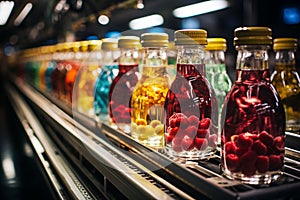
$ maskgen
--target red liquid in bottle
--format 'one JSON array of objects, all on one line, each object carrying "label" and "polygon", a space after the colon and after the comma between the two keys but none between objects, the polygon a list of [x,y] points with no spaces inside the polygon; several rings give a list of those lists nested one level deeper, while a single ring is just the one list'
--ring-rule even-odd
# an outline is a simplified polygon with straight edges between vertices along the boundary
[{"label": "red liquid in bottle", "polygon": [[60,99],[64,98],[63,97],[62,95],[63,95],[65,88],[65,80],[64,82],[66,72],[67,72],[66,70],[63,62],[59,62],[56,67],[51,74],[51,79],[52,91],[55,96]]},{"label": "red liquid in bottle", "polygon": [[225,100],[222,116],[222,124],[224,124],[222,131],[222,166],[225,167],[225,173],[237,178],[242,176],[249,177],[257,174],[258,176],[262,173],[277,171],[282,169],[284,154],[284,131],[285,127],[284,110],[277,93],[274,88],[270,83],[269,78],[269,69],[264,70],[237,70],[236,82],[227,96]]},{"label": "red liquid in bottle", "polygon": [[109,94],[109,113],[112,121],[123,131],[128,132],[130,128],[131,118],[130,112],[131,102],[131,97],[135,86],[138,81],[139,75],[138,68],[138,64],[133,65],[119,65],[119,72],[113,81],[110,87]]},{"label": "red liquid in bottle", "polygon": [[[216,126],[217,122],[217,105],[214,98],[212,98],[212,93],[210,85],[205,77],[200,72],[201,68],[204,69],[204,66],[199,66],[192,64],[177,64],[177,75],[167,95],[166,102],[166,129],[165,138],[167,149],[173,153],[170,154],[183,154],[195,150],[195,151],[200,150],[204,152],[213,152],[216,146],[217,134],[217,130]],[[199,152],[195,153],[195,158],[199,157]]]}]

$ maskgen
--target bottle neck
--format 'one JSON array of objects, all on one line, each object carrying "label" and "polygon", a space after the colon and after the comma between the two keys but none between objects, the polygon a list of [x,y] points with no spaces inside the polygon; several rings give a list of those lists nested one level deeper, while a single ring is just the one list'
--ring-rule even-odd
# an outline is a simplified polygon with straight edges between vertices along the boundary
[{"label": "bottle neck", "polygon": [[177,71],[182,75],[198,75],[200,74],[205,75],[205,64],[204,66],[205,60],[205,55],[204,46],[200,45],[187,45],[185,46],[177,46],[178,51],[177,56]]},{"label": "bottle neck", "polygon": [[121,49],[120,51],[121,53],[119,59],[119,73],[124,73],[134,68],[138,67],[140,58],[139,51],[136,49]]},{"label": "bottle neck", "polygon": [[102,65],[104,66],[108,65],[111,66],[115,66],[117,65],[117,61],[120,55],[120,51],[118,50],[113,51],[111,50],[105,50],[102,52],[103,56]]},{"label": "bottle neck", "polygon": [[239,70],[269,70],[269,59],[268,52],[269,46],[267,45],[258,45],[260,46],[252,45],[246,45],[244,46],[238,46],[237,48],[238,52],[236,65],[236,69]]},{"label": "bottle neck", "polygon": [[296,70],[296,67],[295,54],[294,50],[277,50],[275,56],[275,62],[276,70]]},{"label": "bottle neck", "polygon": [[166,48],[160,47],[155,47],[147,48],[149,47],[145,48],[144,48],[143,52],[142,63],[142,75],[153,77],[164,76],[168,75],[167,74],[168,59],[167,54]]}]

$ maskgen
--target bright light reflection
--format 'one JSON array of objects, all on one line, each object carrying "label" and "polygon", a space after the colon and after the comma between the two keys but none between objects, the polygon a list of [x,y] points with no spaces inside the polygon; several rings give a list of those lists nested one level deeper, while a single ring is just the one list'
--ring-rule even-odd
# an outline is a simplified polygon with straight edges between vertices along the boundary
[{"label": "bright light reflection", "polygon": [[176,17],[181,18],[185,18],[193,16],[207,13],[223,9],[228,7],[229,5],[228,1],[226,0],[209,0],[211,1],[206,1],[178,8],[173,11],[173,15]]},{"label": "bright light reflection", "polygon": [[9,17],[14,6],[14,2],[12,1],[1,1],[0,4],[0,25],[5,25]]},{"label": "bright light reflection", "polygon": [[11,158],[6,158],[2,160],[2,165],[4,174],[6,178],[6,179],[11,180],[9,179],[14,179],[16,176],[14,164]]},{"label": "bright light reflection", "polygon": [[129,23],[129,27],[134,30],[137,30],[151,27],[156,26],[162,25],[164,22],[164,20],[162,16],[158,14],[153,14],[155,15],[152,15],[140,18],[135,19],[130,21]]},{"label": "bright light reflection", "polygon": [[27,3],[23,9],[17,17],[14,22],[15,27],[16,26],[20,25],[25,18],[28,14],[32,8],[33,4],[32,6],[32,3]]},{"label": "bright light reflection", "polygon": [[105,25],[109,23],[109,17],[105,15],[100,15],[98,18],[98,22],[103,25]]}]

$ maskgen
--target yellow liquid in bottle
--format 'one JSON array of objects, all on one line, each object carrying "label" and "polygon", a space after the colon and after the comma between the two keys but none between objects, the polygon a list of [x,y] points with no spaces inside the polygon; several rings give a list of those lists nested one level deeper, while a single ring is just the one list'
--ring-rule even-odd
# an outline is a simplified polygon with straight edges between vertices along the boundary
[{"label": "yellow liquid in bottle", "polygon": [[277,63],[276,66],[276,72],[274,76],[272,78],[272,83],[275,87],[279,94],[282,100],[284,107],[286,115],[286,129],[287,131],[298,132],[299,134],[300,128],[300,86],[299,77],[294,74],[295,70],[296,72],[295,65],[293,64],[287,64]]},{"label": "yellow liquid in bottle", "polygon": [[76,96],[72,97],[76,99],[75,103],[75,106],[78,110],[80,112],[87,115],[92,117],[94,114],[94,87],[96,79],[100,73],[101,70],[97,64],[93,65],[83,66],[79,72],[79,76],[77,89]]},{"label": "yellow liquid in bottle", "polygon": [[154,147],[164,147],[164,127],[165,115],[164,106],[166,95],[168,91],[169,87],[169,81],[168,77],[164,76],[158,76],[158,74],[164,74],[166,70],[166,66],[160,67],[145,67],[144,65],[141,80],[137,84],[133,92],[132,97],[131,105],[132,107],[131,112],[132,116],[131,133],[133,138],[139,142],[147,146]]}]

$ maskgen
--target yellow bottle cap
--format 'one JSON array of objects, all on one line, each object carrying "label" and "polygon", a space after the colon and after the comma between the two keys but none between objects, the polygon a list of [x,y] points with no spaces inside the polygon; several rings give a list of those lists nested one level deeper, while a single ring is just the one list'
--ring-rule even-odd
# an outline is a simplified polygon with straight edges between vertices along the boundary
[{"label": "yellow bottle cap", "polygon": [[271,45],[272,43],[272,31],[270,28],[266,27],[240,27],[234,30],[234,45]]},{"label": "yellow bottle cap", "polygon": [[72,42],[71,44],[73,52],[77,52],[81,50],[81,43],[77,41],[78,42]]},{"label": "yellow bottle cap", "polygon": [[295,38],[276,38],[275,40],[274,38],[274,42],[273,49],[276,50],[296,50],[297,48],[297,39]]},{"label": "yellow bottle cap", "polygon": [[207,42],[208,42],[205,48],[205,50],[219,50],[226,51],[227,47],[226,43],[226,39],[224,38],[207,38]]},{"label": "yellow bottle cap", "polygon": [[141,35],[141,41],[142,47],[168,47],[168,46],[169,40],[168,42],[169,37],[168,34],[164,33],[145,33]]},{"label": "yellow bottle cap", "polygon": [[114,38],[106,38],[102,39],[102,50],[108,50],[113,51],[118,49],[118,40]]},{"label": "yellow bottle cap", "polygon": [[89,40],[87,41],[88,45],[88,51],[99,50],[100,50],[102,45],[102,41],[100,40]]},{"label": "yellow bottle cap", "polygon": [[140,44],[140,38],[136,36],[122,36],[120,37],[119,38],[118,43],[118,47],[121,48],[130,49],[134,49],[139,48]]},{"label": "yellow bottle cap", "polygon": [[182,30],[179,30],[175,31],[174,35],[175,39],[174,38],[175,44],[176,45],[206,45],[207,43],[207,31],[202,29],[186,29]]}]

